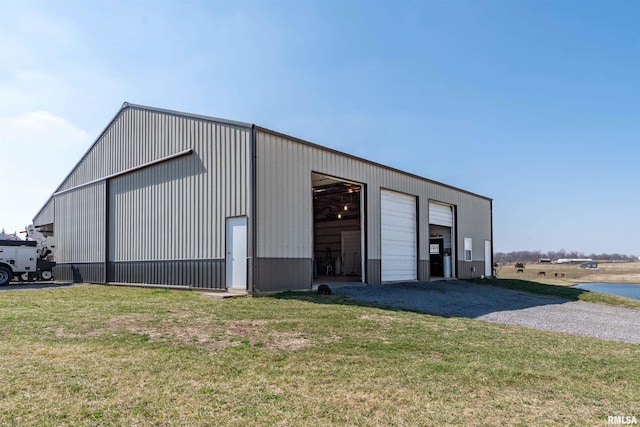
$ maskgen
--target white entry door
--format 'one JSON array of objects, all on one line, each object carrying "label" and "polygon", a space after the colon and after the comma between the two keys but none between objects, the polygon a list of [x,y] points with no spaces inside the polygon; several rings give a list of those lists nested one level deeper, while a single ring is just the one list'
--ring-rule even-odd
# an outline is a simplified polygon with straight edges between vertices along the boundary
[{"label": "white entry door", "polygon": [[485,276],[488,277],[492,276],[493,273],[492,268],[492,254],[491,241],[485,239]]},{"label": "white entry door", "polygon": [[247,217],[227,218],[226,237],[226,284],[227,288],[238,289],[247,289]]}]

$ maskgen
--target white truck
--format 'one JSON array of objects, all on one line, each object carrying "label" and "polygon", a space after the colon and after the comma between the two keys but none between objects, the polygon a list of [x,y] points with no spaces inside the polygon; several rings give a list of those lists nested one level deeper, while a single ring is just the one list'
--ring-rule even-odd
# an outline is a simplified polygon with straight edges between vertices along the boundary
[{"label": "white truck", "polygon": [[51,280],[53,277],[52,269],[55,265],[54,258],[54,253],[55,245],[42,233],[33,226],[28,226],[26,232],[28,237],[35,240],[22,240],[12,236],[4,235],[0,236],[0,285],[7,285],[15,276],[24,281],[31,281],[36,279],[45,280]]}]

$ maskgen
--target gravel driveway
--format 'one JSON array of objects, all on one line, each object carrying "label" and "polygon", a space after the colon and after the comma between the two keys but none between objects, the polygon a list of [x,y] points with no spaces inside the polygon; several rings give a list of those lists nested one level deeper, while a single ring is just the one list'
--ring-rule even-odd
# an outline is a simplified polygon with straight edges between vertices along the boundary
[{"label": "gravel driveway", "polygon": [[336,294],[378,304],[433,314],[478,319],[496,323],[518,325],[539,329],[634,343],[640,343],[640,310],[574,301],[559,298],[452,280],[426,283],[410,283],[387,285],[355,286],[337,287],[332,291]]}]

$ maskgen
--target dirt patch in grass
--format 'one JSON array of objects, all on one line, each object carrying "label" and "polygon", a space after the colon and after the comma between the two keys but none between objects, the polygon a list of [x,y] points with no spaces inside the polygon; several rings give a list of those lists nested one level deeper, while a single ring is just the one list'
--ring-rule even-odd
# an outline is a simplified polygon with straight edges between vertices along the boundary
[{"label": "dirt patch in grass", "polygon": [[263,348],[271,350],[298,350],[303,348],[308,347],[312,344],[310,340],[306,338],[302,337],[298,333],[277,332],[279,333],[272,334],[269,338],[270,341],[263,346]]},{"label": "dirt patch in grass", "polygon": [[252,320],[234,320],[226,321],[221,324],[204,326],[199,322],[192,318],[192,313],[185,312],[177,313],[179,323],[174,316],[164,321],[149,322],[148,316],[135,314],[125,315],[112,318],[104,325],[98,329],[91,330],[81,333],[72,333],[60,327],[53,333],[56,338],[80,339],[85,338],[104,338],[117,335],[118,331],[124,330],[128,332],[146,337],[149,342],[160,342],[187,345],[192,345],[213,350],[219,350],[244,344],[272,350],[296,350],[311,346],[313,342],[298,332],[285,332],[269,329],[268,326],[277,323],[276,321],[260,319]]},{"label": "dirt patch in grass", "polygon": [[394,316],[387,315],[371,314],[364,314],[359,317],[360,319],[369,321],[373,321],[380,324],[385,326],[389,326],[392,322],[397,321],[397,318],[394,318]]},{"label": "dirt patch in grass", "polygon": [[82,334],[66,332],[61,325],[54,333],[55,338],[63,338],[76,339],[96,337],[103,337],[104,335],[103,331],[91,331],[86,333],[82,333]]}]

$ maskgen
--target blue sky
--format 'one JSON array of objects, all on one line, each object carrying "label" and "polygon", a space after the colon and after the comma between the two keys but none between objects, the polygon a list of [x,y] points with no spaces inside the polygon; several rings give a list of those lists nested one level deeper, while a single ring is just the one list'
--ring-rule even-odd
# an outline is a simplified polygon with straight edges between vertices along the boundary
[{"label": "blue sky", "polygon": [[527,250],[569,250],[640,255],[640,25],[640,2],[628,0],[600,1],[493,0],[481,1],[175,1],[3,1],[0,5],[0,159],[2,180],[13,184],[0,186],[0,226],[11,232],[26,225],[125,101],[146,105],[250,122],[494,198],[494,241],[496,251]]}]

